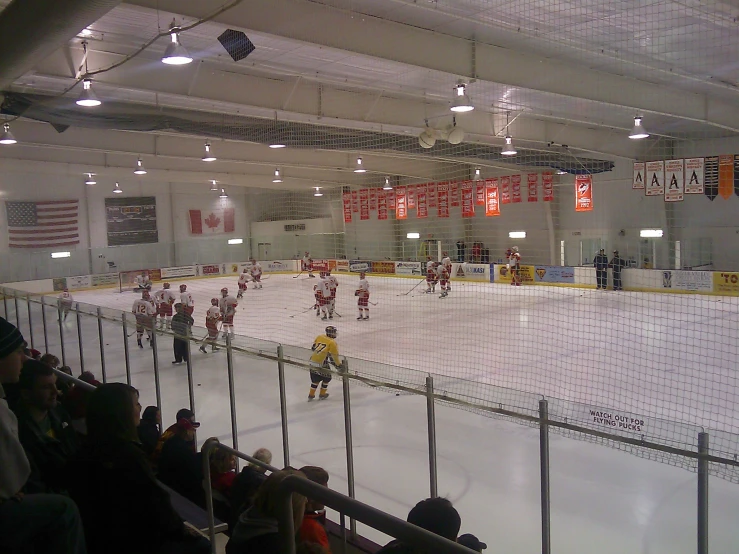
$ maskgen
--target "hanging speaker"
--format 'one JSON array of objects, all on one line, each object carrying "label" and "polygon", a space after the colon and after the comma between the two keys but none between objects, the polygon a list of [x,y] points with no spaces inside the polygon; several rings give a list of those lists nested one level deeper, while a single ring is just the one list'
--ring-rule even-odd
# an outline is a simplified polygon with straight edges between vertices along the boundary
[{"label": "hanging speaker", "polygon": [[233,60],[237,62],[244,59],[255,50],[255,46],[246,35],[245,33],[231,29],[226,29],[218,38],[218,40]]}]

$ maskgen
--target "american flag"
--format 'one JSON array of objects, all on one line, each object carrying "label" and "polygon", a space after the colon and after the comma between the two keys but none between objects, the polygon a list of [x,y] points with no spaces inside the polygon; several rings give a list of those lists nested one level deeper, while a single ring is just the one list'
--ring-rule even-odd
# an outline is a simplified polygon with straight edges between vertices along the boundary
[{"label": "american flag", "polygon": [[6,202],[6,211],[8,223],[9,248],[43,249],[77,245],[79,241],[78,216],[78,200],[64,200],[60,201],[34,202]]}]

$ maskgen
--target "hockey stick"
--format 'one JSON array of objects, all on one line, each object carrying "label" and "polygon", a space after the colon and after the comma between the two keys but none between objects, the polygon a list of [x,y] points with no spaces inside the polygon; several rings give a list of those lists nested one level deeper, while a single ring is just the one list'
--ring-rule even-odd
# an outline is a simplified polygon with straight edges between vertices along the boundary
[{"label": "hockey stick", "polygon": [[379,304],[374,302],[368,301],[369,303],[370,304],[374,306],[376,306]]},{"label": "hockey stick", "polygon": [[315,303],[314,305],[297,314],[295,314],[288,317],[293,318],[297,316],[297,315],[301,315],[311,310],[315,309]]},{"label": "hockey stick", "polygon": [[304,270],[301,270],[297,275],[293,276],[293,278],[297,278],[301,275],[303,274]]},{"label": "hockey stick", "polygon": [[411,289],[405,293],[398,294],[395,296],[407,295],[409,294],[422,283],[426,281],[426,280],[427,279],[423,278]]},{"label": "hockey stick", "polygon": [[339,317],[344,317],[341,314],[334,310],[333,313]]}]

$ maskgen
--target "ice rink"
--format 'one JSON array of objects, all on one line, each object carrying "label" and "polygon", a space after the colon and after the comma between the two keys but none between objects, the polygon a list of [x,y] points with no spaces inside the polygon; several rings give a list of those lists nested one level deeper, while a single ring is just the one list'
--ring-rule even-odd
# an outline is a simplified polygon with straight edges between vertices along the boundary
[{"label": "ice rink", "polygon": [[[369,277],[372,289],[371,321],[356,321],[355,275],[341,276],[335,320],[341,353],[351,357],[352,368],[411,380],[428,372],[436,373],[437,390],[453,386],[483,400],[493,393],[492,385],[602,406],[730,430],[737,430],[735,368],[739,308],[735,299],[540,287],[516,287],[455,281],[448,299],[422,293],[425,284],[404,296],[417,282],[412,279]],[[595,444],[551,434],[552,551],[590,554],[595,546],[601,554],[670,554],[695,552],[697,474]],[[488,544],[488,552],[535,552],[540,550],[538,429],[436,404],[439,493],[452,499],[463,517],[462,532],[473,532]],[[357,498],[400,517],[429,492],[426,408],[424,397],[392,394],[352,383],[351,392]],[[331,475],[329,486],[346,493],[346,464],[341,385],[332,382],[328,401],[306,403],[309,381],[306,372],[288,364],[286,369],[291,465],[321,464]],[[236,333],[307,349],[326,324],[311,313],[313,279],[271,274],[261,290],[248,290],[236,316]],[[283,461],[276,363],[237,352],[234,356],[238,448],[248,453],[263,445],[273,450],[275,466]],[[193,349],[195,412],[202,423],[198,439],[216,436],[229,444],[232,438],[225,352],[204,355]],[[739,542],[735,516],[739,511],[739,487],[714,476],[710,480],[710,545],[713,552],[731,552]],[[172,421],[176,410],[189,404],[186,366],[172,366],[171,339],[159,336],[160,387],[165,425]],[[129,341],[133,385],[141,391],[143,406],[156,402],[151,348],[138,349],[132,336]],[[125,380],[123,337],[119,324],[102,322],[107,380]],[[236,292],[235,277],[186,281],[196,300],[195,322],[202,327],[204,311],[223,285]],[[97,319],[81,317],[83,364],[99,376],[102,371]],[[108,290],[75,293],[76,301],[129,311],[136,294]],[[81,363],[74,313],[62,326],[67,362],[77,374]],[[49,351],[60,352],[56,310],[46,309]],[[44,347],[40,311],[32,312],[36,348]],[[31,334],[23,302],[18,313],[25,336]],[[380,543],[387,538],[360,525],[360,532]],[[291,349],[289,355],[307,357],[307,350]],[[8,303],[10,320],[15,321],[14,306]],[[181,281],[171,280],[174,291]]]}]

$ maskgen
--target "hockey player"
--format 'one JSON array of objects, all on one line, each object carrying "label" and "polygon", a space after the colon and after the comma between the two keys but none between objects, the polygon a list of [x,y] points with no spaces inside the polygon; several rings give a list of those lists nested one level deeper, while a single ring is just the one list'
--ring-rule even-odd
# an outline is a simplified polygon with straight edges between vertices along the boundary
[{"label": "hockey player", "polygon": [[243,298],[243,294],[247,289],[247,284],[251,279],[249,272],[249,269],[245,267],[239,277],[238,284],[238,288],[237,299]]},{"label": "hockey player", "polygon": [[136,321],[136,329],[137,343],[140,348],[143,348],[142,339],[145,330],[147,334],[147,339],[151,344],[152,338],[152,332],[154,324],[154,318],[156,315],[156,308],[152,300],[148,291],[144,290],[140,299],[135,300],[133,304],[132,311],[135,315]]},{"label": "hockey player", "polygon": [[450,273],[446,265],[442,263],[440,263],[437,268],[437,279],[441,287],[441,293],[440,298],[446,298],[450,289],[449,284],[449,279]]},{"label": "hockey player", "polygon": [[333,319],[333,313],[329,313],[330,299],[331,293],[330,286],[330,282],[326,271],[320,271],[320,279],[317,285],[317,290],[320,296],[316,295],[319,303],[319,309],[323,314],[322,320]]},{"label": "hockey player", "polygon": [[310,256],[308,251],[306,251],[304,256],[302,260],[303,271],[308,271],[310,277],[315,277],[312,272],[313,270],[313,262]]},{"label": "hockey player", "polygon": [[336,369],[340,368],[338,347],[335,340],[337,336],[337,329],[331,325],[325,328],[325,334],[320,335],[315,339],[311,349],[313,353],[310,358],[310,373],[311,383],[308,401],[314,400],[316,391],[320,382],[321,384],[321,390],[319,396],[320,400],[328,398],[329,394],[327,390],[328,385],[332,378],[331,374],[328,370],[332,364]]},{"label": "hockey player", "polygon": [[180,303],[183,304],[184,313],[188,315],[192,316],[194,309],[194,300],[191,293],[187,292],[187,285],[182,283],[179,287],[180,293]]},{"label": "hockey player", "polygon": [[173,312],[173,308],[176,298],[174,293],[170,289],[170,283],[165,282],[162,289],[161,289],[154,294],[154,299],[157,309],[159,317],[160,315],[158,329],[170,329]]},{"label": "hockey player", "polygon": [[225,339],[229,334],[233,339],[234,335],[233,322],[235,314],[235,310],[238,305],[237,299],[232,296],[230,296],[227,288],[221,288],[221,298],[219,302],[219,306],[223,324],[223,338]]},{"label": "hockey player", "polygon": [[211,298],[211,305],[206,313],[206,323],[207,335],[203,340],[199,350],[204,353],[207,353],[206,344],[211,344],[211,352],[214,352],[219,349],[216,346],[216,342],[219,332],[218,323],[222,320],[221,313],[219,306],[219,300],[216,298]]},{"label": "hockey player", "polygon": [[262,287],[261,281],[262,269],[261,265],[253,258],[251,258],[251,266],[249,270],[251,277],[255,284],[255,288],[261,289]]},{"label": "hockey player", "polygon": [[450,280],[452,273],[452,262],[446,251],[443,251],[443,257],[441,263],[444,267],[448,275],[447,288],[447,292],[451,292]]},{"label": "hockey player", "polygon": [[[368,306],[370,293],[368,280],[367,281],[365,272],[360,272],[360,279],[354,294],[358,297],[358,307],[359,315],[357,320],[369,320],[369,308]],[[363,313],[365,314],[363,318]]]},{"label": "hockey player", "polygon": [[142,274],[136,277],[137,290],[140,291],[147,290],[145,291],[150,291],[152,287],[152,283],[148,272],[143,272]]},{"label": "hockey player", "polygon": [[338,285],[338,281],[336,277],[331,275],[330,271],[326,272],[327,278],[329,282],[330,298],[329,303],[329,309],[330,319],[332,319],[334,314],[336,297]]},{"label": "hockey player", "polygon": [[517,246],[514,246],[506,251],[507,263],[507,268],[511,274],[511,285],[517,286],[521,286],[520,263],[521,257]]},{"label": "hockey player", "polygon": [[435,287],[438,281],[436,267],[437,263],[428,258],[426,266],[426,278],[427,286],[426,293],[435,293]]},{"label": "hockey player", "polygon": [[594,266],[596,270],[597,289],[607,290],[607,277],[609,264],[608,259],[605,253],[605,249],[601,248],[598,253],[594,258]]},{"label": "hockey player", "polygon": [[316,316],[320,318],[321,312],[321,300],[322,296],[319,290],[319,285],[317,282],[313,287],[315,302],[314,308],[316,312]]},{"label": "hockey player", "polygon": [[72,307],[73,301],[73,297],[66,286],[61,293],[58,298],[58,303],[59,307],[63,313],[63,320],[66,320],[68,314]]},{"label": "hockey player", "polygon": [[616,291],[623,290],[623,287],[621,273],[622,271],[627,265],[626,261],[620,257],[618,250],[614,250],[613,257],[607,266],[612,269],[613,275],[613,290]]}]

